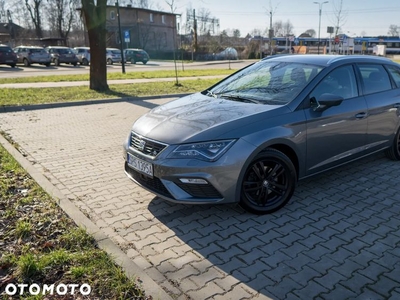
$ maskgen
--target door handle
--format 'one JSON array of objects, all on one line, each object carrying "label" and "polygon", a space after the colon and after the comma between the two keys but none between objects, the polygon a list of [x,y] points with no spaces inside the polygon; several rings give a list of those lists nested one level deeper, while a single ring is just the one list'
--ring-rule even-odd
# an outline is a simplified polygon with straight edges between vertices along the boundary
[{"label": "door handle", "polygon": [[367,117],[367,113],[363,112],[361,113],[359,113],[354,116],[358,119],[361,119]]}]

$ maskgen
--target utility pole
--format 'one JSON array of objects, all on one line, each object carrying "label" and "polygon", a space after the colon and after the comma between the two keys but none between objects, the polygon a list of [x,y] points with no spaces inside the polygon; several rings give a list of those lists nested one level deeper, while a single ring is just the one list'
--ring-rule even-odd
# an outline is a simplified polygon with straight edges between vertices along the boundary
[{"label": "utility pole", "polygon": [[272,26],[272,9],[270,12],[270,22],[269,37],[270,51],[270,55],[273,55],[272,43],[272,39],[274,35],[274,32]]}]

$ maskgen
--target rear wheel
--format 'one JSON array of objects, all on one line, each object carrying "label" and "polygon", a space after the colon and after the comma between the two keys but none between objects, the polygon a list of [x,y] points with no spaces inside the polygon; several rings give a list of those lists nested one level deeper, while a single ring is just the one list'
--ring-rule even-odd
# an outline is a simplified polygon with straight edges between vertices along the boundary
[{"label": "rear wheel", "polygon": [[24,66],[26,67],[30,66],[30,65],[29,61],[25,58],[24,57],[23,62]]},{"label": "rear wheel", "polygon": [[15,68],[16,65],[14,64],[10,64],[10,65],[11,68]]},{"label": "rear wheel", "polygon": [[82,61],[82,64],[86,66],[90,64],[89,63],[87,59],[85,57]]},{"label": "rear wheel", "polygon": [[400,160],[400,127],[395,136],[392,144],[390,148],[389,148],[385,151],[385,155],[390,159],[395,160]]},{"label": "rear wheel", "polygon": [[55,66],[59,66],[60,64],[59,60],[57,58],[53,60]]},{"label": "rear wheel", "polygon": [[113,63],[114,62],[110,59],[107,59],[107,63],[108,65],[112,65]]},{"label": "rear wheel", "polygon": [[252,213],[259,214],[267,214],[278,210],[287,204],[294,192],[297,180],[297,175],[295,167],[289,158],[283,153],[274,149],[268,149],[258,154],[250,164],[245,172],[244,176],[241,183],[241,196],[240,203],[243,208]]}]

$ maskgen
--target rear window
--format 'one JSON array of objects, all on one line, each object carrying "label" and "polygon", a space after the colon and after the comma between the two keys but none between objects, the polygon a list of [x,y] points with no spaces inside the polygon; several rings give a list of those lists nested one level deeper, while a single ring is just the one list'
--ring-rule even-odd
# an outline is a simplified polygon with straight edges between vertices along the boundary
[{"label": "rear window", "polygon": [[10,47],[6,47],[2,46],[1,48],[0,46],[0,52],[4,53],[8,53],[13,52],[11,48]]},{"label": "rear window", "polygon": [[40,53],[45,52],[44,49],[34,48],[32,49],[28,49],[28,52],[33,53]]}]

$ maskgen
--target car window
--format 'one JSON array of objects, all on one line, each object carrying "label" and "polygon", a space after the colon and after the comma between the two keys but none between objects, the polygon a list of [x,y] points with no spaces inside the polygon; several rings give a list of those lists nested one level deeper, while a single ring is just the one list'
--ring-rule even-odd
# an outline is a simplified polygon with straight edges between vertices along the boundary
[{"label": "car window", "polygon": [[387,66],[388,70],[396,84],[399,89],[400,87],[400,68],[393,66]]},{"label": "car window", "polygon": [[331,72],[320,82],[310,94],[310,98],[314,97],[318,100],[321,95],[326,93],[331,94],[337,95],[347,99],[353,98],[358,96],[357,84],[353,68],[351,65],[336,68],[336,69]]},{"label": "car window", "polygon": [[364,93],[367,94],[375,93],[384,91],[389,90],[392,88],[391,82],[388,74],[383,66],[378,64],[359,64],[358,67],[360,71],[363,83],[364,83]]},{"label": "car window", "polygon": [[0,47],[0,52],[7,53],[11,53],[12,51],[12,49],[8,47]]}]

